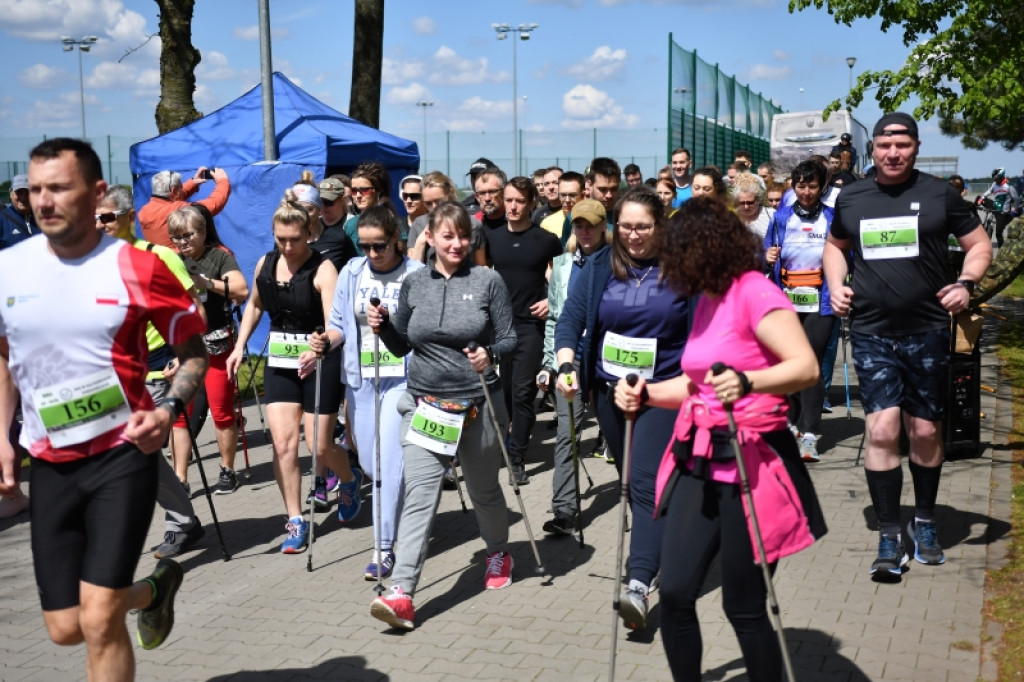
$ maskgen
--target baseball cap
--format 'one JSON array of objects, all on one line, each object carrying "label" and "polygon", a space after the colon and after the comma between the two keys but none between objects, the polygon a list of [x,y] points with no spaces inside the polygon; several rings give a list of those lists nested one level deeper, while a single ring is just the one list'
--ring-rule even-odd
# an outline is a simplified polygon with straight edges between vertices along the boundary
[{"label": "baseball cap", "polygon": [[842,142],[848,142],[852,141],[852,136],[848,133],[843,133],[840,138]]},{"label": "baseball cap", "polygon": [[14,176],[11,183],[10,191],[15,191],[23,189],[28,189],[28,179],[26,174],[19,174]]},{"label": "baseball cap", "polygon": [[[914,139],[918,139],[918,129],[916,121],[910,115],[903,112],[892,112],[882,116],[875,125],[871,136],[876,137],[884,135],[906,134]],[[886,127],[893,124],[905,126],[906,130],[901,130],[885,131]]]},{"label": "baseball cap", "polygon": [[345,187],[341,180],[334,177],[328,177],[321,181],[318,185],[319,194],[322,199],[333,201],[345,193]]},{"label": "baseball cap", "polygon": [[474,177],[482,171],[495,166],[495,164],[487,158],[481,157],[472,163],[468,172],[467,175]]},{"label": "baseball cap", "polygon": [[605,224],[607,214],[604,205],[599,201],[592,199],[583,199],[574,205],[571,212],[571,220],[582,218],[586,220],[594,226]]},{"label": "baseball cap", "polygon": [[322,208],[321,196],[317,188],[303,183],[293,185],[292,189],[296,196],[296,201],[312,204],[318,208]]}]

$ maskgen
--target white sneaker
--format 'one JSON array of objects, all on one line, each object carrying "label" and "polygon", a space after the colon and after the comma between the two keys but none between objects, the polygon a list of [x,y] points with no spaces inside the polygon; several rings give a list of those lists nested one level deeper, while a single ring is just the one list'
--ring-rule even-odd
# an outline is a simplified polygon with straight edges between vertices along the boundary
[{"label": "white sneaker", "polygon": [[804,433],[798,441],[801,458],[806,462],[820,462],[820,457],[816,449],[816,445],[818,437],[810,433]]}]

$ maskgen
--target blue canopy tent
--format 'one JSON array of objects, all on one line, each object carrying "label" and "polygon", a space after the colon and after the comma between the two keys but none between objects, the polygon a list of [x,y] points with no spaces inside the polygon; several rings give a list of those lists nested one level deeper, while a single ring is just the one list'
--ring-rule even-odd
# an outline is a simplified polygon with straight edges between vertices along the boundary
[{"label": "blue canopy tent", "polygon": [[[261,101],[261,84],[227,105],[182,128],[131,146],[130,164],[134,179],[134,200],[136,211],[150,200],[152,175],[163,170],[174,170],[190,178],[198,166],[221,167],[227,172],[233,189],[225,209],[215,218],[217,230],[225,244],[233,251],[248,281],[259,258],[273,247],[271,217],[286,190],[299,179],[303,170],[311,170],[318,181],[328,173],[349,173],[364,161],[380,161],[390,170],[393,204],[403,206],[398,196],[400,178],[417,170],[420,159],[416,143],[373,129],[323,104],[276,71],[273,75],[275,130],[279,161],[264,162]],[[260,330],[249,342],[250,350],[258,351],[262,346],[266,331]],[[191,200],[203,199],[213,184],[207,182]]]}]

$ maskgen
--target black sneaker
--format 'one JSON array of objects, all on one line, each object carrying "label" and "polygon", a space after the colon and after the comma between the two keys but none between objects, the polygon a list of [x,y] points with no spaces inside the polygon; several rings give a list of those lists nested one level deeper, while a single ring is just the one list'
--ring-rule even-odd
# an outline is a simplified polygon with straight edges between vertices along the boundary
[{"label": "black sneaker", "polygon": [[444,490],[452,490],[457,489],[458,483],[454,470],[453,465],[449,464],[446,468],[443,477],[442,485]]},{"label": "black sneaker", "polygon": [[914,520],[908,523],[907,529],[909,537],[914,544],[914,557],[917,562],[928,565],[942,565],[945,561],[944,553],[937,539],[937,530],[934,523]]},{"label": "black sneaker", "polygon": [[517,464],[513,463],[509,472],[510,485],[515,484],[520,486],[529,484],[530,480],[529,477],[525,471],[525,464]]},{"label": "black sneaker", "polygon": [[183,570],[177,562],[166,558],[160,560],[149,580],[155,583],[157,594],[151,606],[137,613],[137,638],[141,647],[147,650],[154,649],[167,639],[172,629],[174,621],[173,600],[183,580]]},{"label": "black sneaker", "polygon": [[154,556],[159,559],[172,557],[188,549],[205,536],[205,531],[198,519],[194,517],[191,526],[185,531],[166,531],[164,537],[164,542],[154,551]]},{"label": "black sneaker", "polygon": [[238,482],[237,477],[234,471],[222,466],[219,480],[214,490],[214,494],[232,494],[238,487]]},{"label": "black sneaker", "polygon": [[878,582],[897,582],[901,580],[902,570],[909,560],[904,547],[900,534],[888,535],[880,533],[878,555],[871,567],[870,572],[872,579]]},{"label": "black sneaker", "polygon": [[571,536],[577,531],[577,514],[565,514],[560,512],[556,512],[554,518],[544,523],[542,528],[544,532],[551,534]]}]

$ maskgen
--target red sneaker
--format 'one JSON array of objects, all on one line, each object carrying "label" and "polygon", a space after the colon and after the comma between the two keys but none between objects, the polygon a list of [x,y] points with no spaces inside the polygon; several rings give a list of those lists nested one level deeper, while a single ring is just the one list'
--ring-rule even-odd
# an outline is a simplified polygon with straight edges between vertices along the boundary
[{"label": "red sneaker", "polygon": [[503,589],[512,583],[511,574],[514,562],[512,556],[506,552],[498,552],[493,554],[488,555],[486,559],[487,566],[485,574],[485,588],[491,590]]},{"label": "red sneaker", "polygon": [[414,629],[414,609],[411,596],[405,594],[400,586],[396,585],[391,587],[391,593],[379,596],[372,601],[370,612],[372,616],[388,624],[393,628],[410,631]]}]

